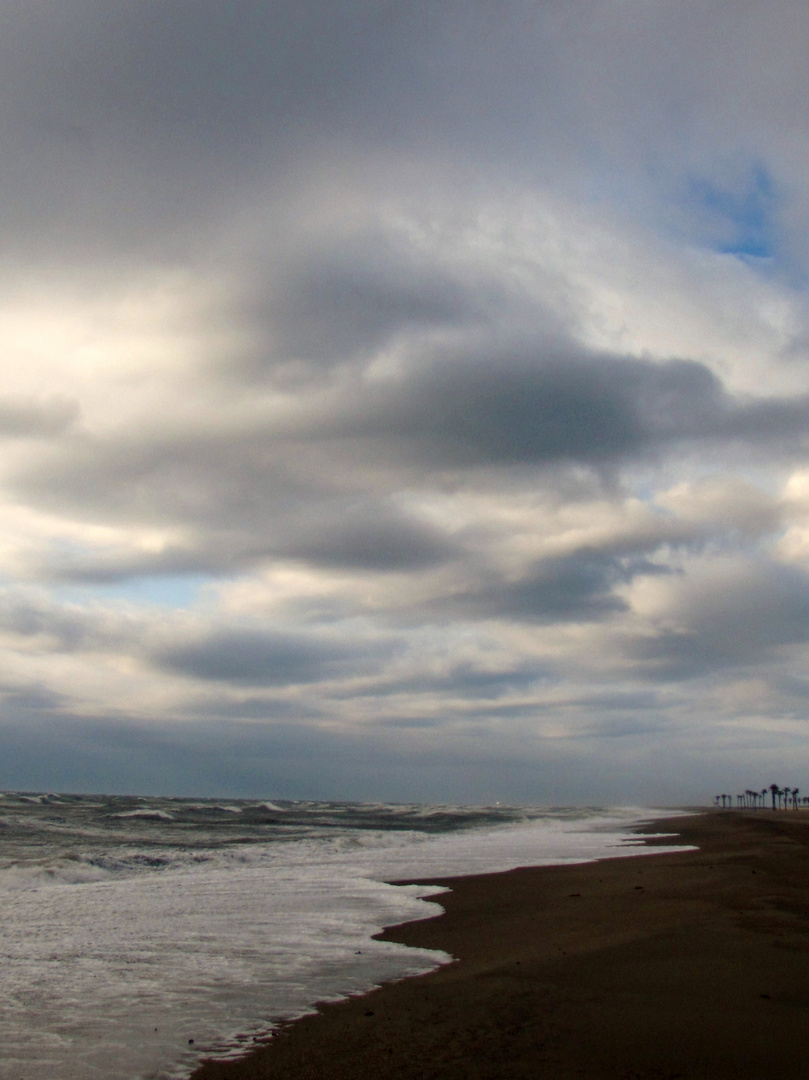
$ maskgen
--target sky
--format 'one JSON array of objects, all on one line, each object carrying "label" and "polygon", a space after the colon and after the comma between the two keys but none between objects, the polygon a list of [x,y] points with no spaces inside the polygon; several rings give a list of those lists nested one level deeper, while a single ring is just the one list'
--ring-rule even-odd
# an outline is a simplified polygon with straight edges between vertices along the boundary
[{"label": "sky", "polygon": [[773,782],[809,785],[809,6],[800,0],[170,0],[0,0],[0,786],[7,789],[478,803],[689,804]]}]

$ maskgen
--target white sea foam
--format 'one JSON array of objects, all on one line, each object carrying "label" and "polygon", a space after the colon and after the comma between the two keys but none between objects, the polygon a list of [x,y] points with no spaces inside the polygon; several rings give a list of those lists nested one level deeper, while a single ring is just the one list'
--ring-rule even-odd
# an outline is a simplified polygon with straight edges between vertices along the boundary
[{"label": "white sea foam", "polygon": [[[5,906],[2,948],[3,981],[0,987],[0,1033],[4,1050],[0,1074],[12,1078],[24,1066],[25,1080],[131,1079],[136,1076],[183,1075],[200,1053],[226,1050],[224,1038],[264,1031],[270,1022],[305,1013],[315,1002],[354,992],[388,979],[428,969],[448,957],[370,939],[383,924],[423,917],[433,912],[419,898],[433,889],[399,889],[373,880],[343,876],[326,862],[315,866],[303,852],[295,851],[292,858],[266,858],[261,866],[176,869],[173,873],[75,884],[49,874]],[[36,1015],[36,1054],[47,1053],[32,1062],[31,1015]]]},{"label": "white sea foam", "polygon": [[[55,860],[47,865],[37,864],[13,864],[0,870],[0,879],[3,891],[14,892],[36,890],[54,885],[73,885],[108,880],[111,873],[100,867],[77,861],[76,860]],[[5,914],[3,919],[4,935],[7,924]]]}]

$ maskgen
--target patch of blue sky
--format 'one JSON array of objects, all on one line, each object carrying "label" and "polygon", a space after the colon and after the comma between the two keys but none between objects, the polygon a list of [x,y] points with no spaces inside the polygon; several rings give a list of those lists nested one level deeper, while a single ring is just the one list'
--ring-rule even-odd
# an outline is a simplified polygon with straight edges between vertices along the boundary
[{"label": "patch of blue sky", "polygon": [[708,232],[708,243],[713,250],[748,260],[772,259],[777,253],[777,225],[776,216],[780,200],[775,183],[770,173],[762,163],[756,163],[732,184],[721,184],[705,177],[692,176],[688,178],[686,201],[699,215],[702,233]]},{"label": "patch of blue sky", "polygon": [[102,603],[121,602],[138,606],[166,608],[176,610],[187,609],[195,605],[203,588],[212,580],[204,575],[151,575],[105,582],[74,583],[57,587],[54,591],[59,598],[67,602],[81,603],[96,602]]}]

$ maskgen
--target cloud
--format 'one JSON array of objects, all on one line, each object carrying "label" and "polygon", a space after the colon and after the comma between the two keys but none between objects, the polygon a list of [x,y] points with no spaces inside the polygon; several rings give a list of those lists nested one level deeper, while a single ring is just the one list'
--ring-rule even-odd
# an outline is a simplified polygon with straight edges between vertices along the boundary
[{"label": "cloud", "polygon": [[349,643],[336,638],[271,631],[230,630],[214,632],[195,642],[169,645],[152,654],[152,662],[160,667],[199,679],[249,686],[283,686],[334,678],[380,660],[391,651],[389,643]]},{"label": "cloud", "polygon": [[[771,763],[797,747],[809,717],[799,683],[807,661],[809,516],[804,469],[809,440],[808,323],[807,13],[786,0],[674,5],[657,0],[461,3],[406,8],[385,2],[64,0],[58,4],[5,4],[0,13],[3,252],[0,256],[0,669],[15,776],[136,789],[162,753],[161,782],[246,789],[280,753],[274,782],[298,793],[457,792],[466,799],[672,792],[665,770],[708,778],[764,747]],[[93,766],[66,768],[46,749],[39,772],[25,762],[48,725]]]},{"label": "cloud", "polygon": [[[357,698],[398,697],[403,700],[428,694],[448,700],[454,699],[469,702],[480,700],[487,702],[509,697],[515,693],[525,693],[536,684],[545,683],[554,678],[552,668],[531,662],[514,663],[512,659],[508,667],[484,664],[485,656],[476,661],[464,660],[442,665],[440,671],[434,670],[436,665],[419,664],[417,674],[403,677],[386,673],[381,677],[351,688],[351,696]],[[397,723],[422,723],[428,726],[438,726],[448,718],[434,715],[420,719],[396,717],[388,722]]]},{"label": "cloud", "polygon": [[85,610],[55,604],[45,597],[32,595],[21,592],[5,591],[0,597],[0,630],[26,644],[33,643],[36,648],[54,652],[69,652],[92,647],[92,642],[98,638],[98,626]]},{"label": "cloud", "polygon": [[[448,550],[439,535],[370,506],[363,523],[345,524],[348,507],[333,500],[340,488],[352,497],[378,489],[391,493],[417,467],[421,480],[446,470],[529,465],[611,467],[682,453],[729,461],[767,451],[789,459],[803,453],[809,428],[809,398],[743,400],[730,396],[704,364],[684,360],[655,362],[570,351],[567,357],[495,354],[478,363],[443,361],[402,376],[330,395],[313,407],[301,401],[291,422],[274,417],[241,430],[230,427],[179,431],[172,437],[166,430],[83,440],[69,455],[57,453],[19,464],[13,484],[22,497],[43,507],[86,512],[112,520],[226,528],[232,537],[243,531],[247,553],[255,546],[254,530],[276,532],[278,550],[294,555],[295,518],[303,506],[316,507],[334,541],[334,559],[351,561],[362,532],[379,535],[383,547],[410,546],[416,562]],[[324,553],[324,543],[298,536],[301,554]],[[328,526],[329,500],[343,521]],[[373,544],[365,544],[372,562]]]},{"label": "cloud", "polygon": [[270,376],[281,361],[284,370],[300,362],[314,362],[320,374],[325,366],[370,357],[402,335],[412,335],[435,329],[481,324],[504,290],[493,280],[466,280],[434,263],[430,253],[421,253],[382,233],[378,235],[342,237],[336,250],[307,250],[303,265],[296,268],[285,267],[279,282],[268,281],[264,312],[257,296],[253,310],[267,326],[272,352],[259,359],[254,367]]},{"label": "cloud", "polygon": [[473,364],[438,358],[427,370],[415,372],[370,395],[366,413],[346,407],[346,419],[333,421],[336,435],[400,438],[422,462],[429,461],[434,467],[449,466],[574,463],[598,465],[681,451],[712,454],[766,445],[793,454],[803,451],[809,424],[809,397],[746,400],[732,397],[708,367],[695,361],[673,360],[654,362],[569,350],[567,355],[548,355],[540,345],[535,355],[523,352],[513,355],[496,348]]},{"label": "cloud", "polygon": [[492,617],[543,622],[588,621],[603,619],[629,609],[626,601],[615,593],[616,586],[629,581],[640,574],[658,574],[668,572],[667,568],[642,559],[621,559],[607,553],[584,549],[565,557],[545,560],[513,583],[503,583],[464,599],[479,613]]},{"label": "cloud", "polygon": [[658,680],[696,678],[733,667],[765,668],[788,646],[801,645],[809,641],[809,576],[796,568],[763,561],[753,563],[732,560],[698,568],[681,580],[659,618],[657,631],[636,639],[631,646],[631,654],[643,663],[642,669]]},{"label": "cloud", "polygon": [[44,400],[29,399],[5,395],[0,397],[0,437],[11,438],[53,438],[64,435],[76,423],[80,411],[77,403],[60,397]]},{"label": "cloud", "polygon": [[297,535],[281,542],[276,550],[279,554],[321,566],[378,572],[417,569],[443,563],[462,553],[459,545],[453,543],[450,537],[425,524],[407,520],[402,516],[372,508],[354,507],[349,503],[341,503],[306,523],[305,528],[296,527]]}]

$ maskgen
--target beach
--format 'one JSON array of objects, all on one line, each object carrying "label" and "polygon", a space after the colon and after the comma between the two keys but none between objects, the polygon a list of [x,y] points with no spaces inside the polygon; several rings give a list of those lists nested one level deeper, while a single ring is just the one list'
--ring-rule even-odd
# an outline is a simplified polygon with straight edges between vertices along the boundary
[{"label": "beach", "polygon": [[445,913],[434,919],[389,928],[381,937],[414,946],[445,950],[457,961],[426,975],[389,984],[367,994],[322,1006],[319,1012],[283,1027],[241,1061],[207,1062],[193,1073],[193,1080],[354,1080],[361,1077],[431,1080],[582,1077],[634,1080],[793,1078],[805,1072],[809,1013],[809,813],[758,811],[715,811],[655,821],[645,832],[678,834],[656,842],[696,845],[696,850],[440,880],[452,890],[439,899]]}]

